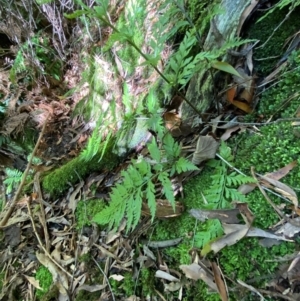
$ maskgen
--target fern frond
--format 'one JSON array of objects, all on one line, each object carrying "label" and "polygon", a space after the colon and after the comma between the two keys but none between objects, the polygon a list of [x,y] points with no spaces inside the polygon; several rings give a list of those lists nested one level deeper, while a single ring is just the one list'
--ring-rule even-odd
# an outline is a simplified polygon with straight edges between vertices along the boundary
[{"label": "fern frond", "polygon": [[[240,193],[237,189],[239,185],[250,183],[255,183],[256,181],[251,177],[245,176],[234,172],[228,173],[228,167],[224,161],[218,160],[210,160],[209,165],[214,168],[215,172],[211,177],[212,183],[209,188],[205,190],[205,197],[209,205],[210,209],[223,208],[228,207],[232,201],[237,201],[244,202],[246,199],[244,195]],[[231,149],[222,141],[220,148],[220,153],[222,154],[222,158],[226,158],[227,161],[232,161],[233,157],[231,153]]]},{"label": "fern frond", "polygon": [[211,241],[223,235],[223,229],[221,224],[219,220],[215,219],[211,220],[206,221],[204,228],[205,231],[200,231],[196,233],[194,238],[195,242],[195,246],[198,248],[202,248]]},{"label": "fern frond", "polygon": [[150,180],[147,184],[146,194],[147,202],[152,218],[152,222],[153,221],[155,216],[156,210],[156,206],[155,191],[155,187],[152,181]]},{"label": "fern frond", "polygon": [[192,163],[192,162],[185,158],[181,157],[178,161],[177,160],[173,166],[172,165],[171,175],[174,175],[175,171],[179,174],[183,172],[191,171],[200,169]]},{"label": "fern frond", "polygon": [[174,210],[175,208],[175,203],[174,192],[172,186],[172,184],[169,178],[169,176],[167,172],[163,172],[159,174],[158,179],[161,183],[163,187],[163,192],[167,199],[171,204]]}]

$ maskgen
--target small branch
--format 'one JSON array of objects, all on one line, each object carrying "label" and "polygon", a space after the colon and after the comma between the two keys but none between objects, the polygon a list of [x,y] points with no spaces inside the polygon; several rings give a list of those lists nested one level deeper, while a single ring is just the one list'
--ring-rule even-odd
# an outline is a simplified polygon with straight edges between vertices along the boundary
[{"label": "small branch", "polygon": [[23,175],[22,180],[20,184],[12,202],[9,206],[9,208],[5,215],[1,221],[0,223],[0,227],[4,227],[7,223],[10,217],[14,210],[26,180],[26,178],[31,167],[32,161],[35,154],[41,141],[41,139],[45,131],[48,120],[49,115],[48,115],[41,131],[40,135],[36,144],[29,160],[26,168]]}]

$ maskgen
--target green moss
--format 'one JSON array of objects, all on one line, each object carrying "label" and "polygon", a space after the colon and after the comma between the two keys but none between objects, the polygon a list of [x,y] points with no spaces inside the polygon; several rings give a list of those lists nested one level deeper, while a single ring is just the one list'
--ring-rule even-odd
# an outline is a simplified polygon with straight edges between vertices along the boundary
[{"label": "green moss", "polygon": [[263,93],[259,103],[258,111],[258,115],[262,116],[266,119],[273,115],[273,120],[279,118],[289,118],[294,116],[299,108],[300,94],[299,96],[300,86],[300,74],[299,70],[300,66],[300,51],[296,52],[293,52],[289,59],[289,64],[287,68],[283,71],[276,85],[273,85],[269,88]]},{"label": "green moss", "polygon": [[[281,26],[277,29],[275,33],[269,41],[264,47],[260,48],[256,48],[254,52],[253,58],[256,63],[255,69],[258,73],[263,74],[269,74],[285,52],[285,48],[282,47],[285,43],[287,39],[298,31],[300,25],[300,21],[299,16],[300,8],[298,7]],[[260,22],[256,21],[263,16],[266,12],[257,13],[256,19],[252,21],[245,38],[256,39],[261,41],[258,46],[260,46],[269,38],[272,33],[282,21],[288,13],[288,7],[280,10],[278,9],[273,12],[263,20]]]},{"label": "green moss", "polygon": [[[256,171],[262,173],[267,172],[271,172],[278,169],[299,158],[300,150],[300,141],[298,137],[294,136],[293,131],[293,127],[290,122],[280,122],[264,126],[260,128],[260,132],[250,135],[246,132],[241,135],[241,139],[238,138],[239,144],[236,156],[235,166],[250,174],[250,167],[254,166]],[[292,170],[288,176],[294,180],[289,184],[296,187],[299,182],[300,176],[299,167],[297,167]],[[233,145],[236,142],[232,141]]]},{"label": "green moss", "polygon": [[77,225],[77,229],[81,229],[84,226],[90,226],[92,218],[98,213],[105,208],[105,204],[103,200],[101,199],[93,199],[95,200],[81,201],[77,204],[75,214]]},{"label": "green moss", "polygon": [[36,292],[36,297],[39,299],[41,299],[49,290],[53,282],[52,275],[46,267],[42,266],[40,266],[36,272],[35,278],[37,279],[35,280],[39,280],[39,283],[40,287],[44,290],[39,290],[39,288]]},{"label": "green moss", "polygon": [[[231,279],[240,279],[256,287],[264,287],[264,285],[269,279],[274,277],[274,273],[278,267],[280,262],[275,261],[276,257],[280,257],[295,252],[295,244],[286,242],[283,242],[279,245],[269,248],[263,247],[259,244],[259,240],[256,238],[245,238],[234,245],[226,248],[220,252],[219,260],[223,273]],[[238,290],[233,293],[233,300],[241,300],[242,297],[247,299],[242,300],[251,300],[250,297],[251,294],[247,291],[242,291]],[[244,297],[249,294],[248,298]]]},{"label": "green moss", "polygon": [[53,196],[57,196],[61,194],[72,185],[73,185],[83,178],[84,178],[89,174],[95,171],[110,170],[114,167],[119,163],[119,157],[112,152],[113,145],[112,144],[106,147],[107,149],[101,160],[101,147],[99,148],[100,150],[94,157],[91,161],[87,162],[80,157],[80,156],[70,161],[61,167],[51,172],[43,179],[42,184],[45,191],[49,193]]}]

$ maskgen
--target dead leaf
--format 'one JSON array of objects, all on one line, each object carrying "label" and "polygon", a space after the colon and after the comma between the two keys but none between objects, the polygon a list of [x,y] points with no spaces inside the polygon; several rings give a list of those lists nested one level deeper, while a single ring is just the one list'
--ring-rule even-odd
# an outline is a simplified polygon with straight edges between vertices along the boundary
[{"label": "dead leaf", "polygon": [[229,139],[233,133],[239,130],[240,130],[241,127],[238,125],[227,129],[223,135],[222,135],[220,139],[223,141],[225,141]]},{"label": "dead leaf", "polygon": [[261,180],[262,179],[271,184],[274,186],[274,190],[278,192],[284,196],[292,201],[295,207],[298,207],[298,202],[297,195],[294,190],[287,185],[277,180],[271,178],[267,176],[261,176]]},{"label": "dead leaf", "polygon": [[168,273],[161,270],[157,270],[155,274],[155,277],[167,280],[173,282],[178,282],[181,281],[177,278],[173,276]]},{"label": "dead leaf", "polygon": [[234,100],[236,95],[237,90],[237,86],[235,85],[233,86],[228,89],[227,89],[226,93],[226,97],[228,102],[233,103]]},{"label": "dead leaf", "polygon": [[228,246],[234,245],[244,237],[246,236],[249,229],[250,228],[246,225],[239,225],[239,229],[236,231],[230,233],[214,241],[209,243],[205,246],[203,248],[201,252],[201,255],[205,256],[206,255],[212,250],[215,254],[225,247]]},{"label": "dead leaf", "polygon": [[104,289],[107,285],[106,284],[104,285],[82,285],[78,287],[76,291],[84,290],[90,292],[94,292],[99,291]]},{"label": "dead leaf", "polygon": [[216,153],[219,146],[219,142],[214,139],[213,137],[209,136],[200,136],[197,142],[196,149],[195,153],[193,154],[192,163],[196,165],[198,165],[202,162],[209,159],[215,158]]},{"label": "dead leaf", "polygon": [[284,167],[278,170],[271,173],[268,173],[264,175],[267,177],[276,180],[280,180],[281,178],[285,176],[296,166],[297,166],[297,160],[293,161]]},{"label": "dead leaf", "polygon": [[121,282],[124,278],[124,276],[118,274],[114,274],[108,277],[111,278],[119,282],[120,280]]},{"label": "dead leaf", "polygon": [[[273,239],[279,240],[292,242],[292,240],[285,238],[284,235],[282,236],[277,235],[258,228],[252,227],[250,227],[246,235],[246,237],[259,237]],[[241,224],[230,224],[222,223],[222,226],[225,234],[229,234],[237,231],[241,228]]]},{"label": "dead leaf", "polygon": [[222,278],[220,270],[220,268],[215,262],[211,262],[212,269],[214,276],[215,281],[218,288],[218,291],[220,296],[222,300],[223,301],[227,301],[228,299],[228,295],[224,281]]},{"label": "dead leaf", "polygon": [[291,222],[289,222],[289,221],[279,228],[275,233],[277,234],[281,234],[284,236],[291,238],[293,237],[300,232],[300,217],[296,217],[298,218],[290,219]]},{"label": "dead leaf", "polygon": [[[68,199],[69,200],[68,207],[69,208],[71,209],[73,213],[75,212],[77,205],[77,203],[81,200],[81,196],[80,193],[81,189],[84,185],[84,181],[81,181],[77,186],[76,188],[71,194]],[[79,195],[77,198],[78,193]]]},{"label": "dead leaf", "polygon": [[226,223],[230,223],[236,224],[234,223],[238,223],[241,221],[236,216],[240,213],[238,209],[225,209],[207,210],[195,209],[191,209],[189,212],[191,216],[203,222],[207,220],[208,219],[218,219],[222,222]]},{"label": "dead leaf", "polygon": [[29,282],[30,284],[34,286],[34,287],[38,289],[43,290],[40,286],[39,284],[39,280],[38,280],[33,277],[25,275],[23,275]]},{"label": "dead leaf", "polygon": [[198,280],[200,279],[204,281],[207,285],[215,291],[216,291],[217,293],[218,289],[215,283],[214,283],[212,275],[210,275],[201,267],[197,264],[195,263],[193,263],[189,265],[181,265],[178,267],[182,270],[186,277],[194,280]]},{"label": "dead leaf", "polygon": [[250,114],[251,112],[252,114],[253,109],[246,103],[240,101],[234,100],[233,99],[232,104],[235,106],[245,112]]}]

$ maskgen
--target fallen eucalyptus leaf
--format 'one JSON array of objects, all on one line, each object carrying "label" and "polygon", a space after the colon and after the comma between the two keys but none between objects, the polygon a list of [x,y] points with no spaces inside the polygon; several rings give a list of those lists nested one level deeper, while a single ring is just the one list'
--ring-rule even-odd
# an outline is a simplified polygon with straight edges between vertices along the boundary
[{"label": "fallen eucalyptus leaf", "polygon": [[210,275],[201,267],[197,264],[195,263],[193,263],[189,265],[181,265],[178,267],[182,270],[186,277],[194,280],[198,280],[200,279],[204,281],[207,285],[215,291],[218,291],[218,289],[215,283],[214,283],[212,275]]},{"label": "fallen eucalyptus leaf", "polygon": [[219,142],[214,139],[213,137],[209,136],[200,136],[197,142],[196,149],[195,153],[193,154],[192,163],[196,165],[197,165],[206,160],[215,158],[216,153],[219,146]]}]

